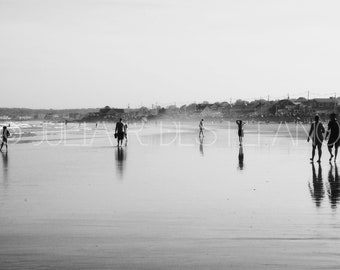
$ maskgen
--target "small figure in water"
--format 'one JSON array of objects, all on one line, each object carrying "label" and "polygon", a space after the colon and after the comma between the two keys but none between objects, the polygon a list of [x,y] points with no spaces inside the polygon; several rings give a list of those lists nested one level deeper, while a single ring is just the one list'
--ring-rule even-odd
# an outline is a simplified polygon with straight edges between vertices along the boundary
[{"label": "small figure in water", "polygon": [[96,121],[95,127],[97,128],[98,127],[98,123]]},{"label": "small figure in water", "polygon": [[317,114],[314,119],[314,121],[311,125],[307,141],[308,142],[309,142],[311,137],[312,139],[312,157],[310,158],[311,162],[313,162],[315,154],[315,150],[317,146],[318,149],[318,161],[316,162],[321,162],[322,151],[323,135],[325,132],[325,130],[321,122],[319,122],[319,117]]},{"label": "small figure in water", "polygon": [[2,141],[0,149],[1,152],[4,145],[6,146],[6,153],[8,150],[8,142],[7,140],[10,135],[10,133],[5,125],[4,127],[3,125],[2,136]]},{"label": "small figure in water", "polygon": [[244,134],[243,127],[245,124],[245,122],[241,120],[237,120],[236,123],[238,126],[238,132],[239,142],[241,146],[242,144],[242,142]]},{"label": "small figure in water", "polygon": [[[328,124],[328,129],[326,133],[326,141],[329,136],[328,143],[328,150],[330,154],[330,160],[329,158],[330,163],[333,157],[335,162],[337,157],[338,152],[338,148],[340,143],[340,137],[339,139],[340,131],[339,124],[336,118],[336,114],[334,113],[333,112],[330,116],[330,120]],[[334,145],[335,151],[334,155],[333,156],[332,149]]]},{"label": "small figure in water", "polygon": [[127,132],[128,126],[126,122],[123,127],[124,134],[125,140],[125,146],[127,146],[128,139],[127,135]]},{"label": "small figure in water", "polygon": [[201,121],[199,123],[199,136],[201,139],[201,136],[204,137],[204,131],[203,133],[204,127],[204,122],[203,124],[204,120],[205,119],[201,119]]},{"label": "small figure in water", "polygon": [[118,147],[122,146],[123,141],[124,137],[124,126],[122,122],[122,119],[120,118],[119,122],[116,123],[115,134],[115,138],[117,138],[117,145]]}]

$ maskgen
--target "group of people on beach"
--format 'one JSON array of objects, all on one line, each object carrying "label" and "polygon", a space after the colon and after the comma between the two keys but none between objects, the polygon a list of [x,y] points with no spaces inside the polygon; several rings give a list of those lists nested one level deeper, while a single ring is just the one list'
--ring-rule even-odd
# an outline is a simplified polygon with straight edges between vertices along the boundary
[{"label": "group of people on beach", "polygon": [[[242,120],[236,120],[236,123],[238,127],[238,134],[240,147],[242,144],[242,143],[244,135],[243,127],[245,124],[246,123]],[[204,119],[201,119],[199,123],[199,137],[201,140],[204,136]]]},{"label": "group of people on beach", "polygon": [[[322,145],[324,140],[328,141],[327,142],[328,150],[330,154],[329,162],[331,162],[334,157],[334,161],[336,161],[338,153],[338,149],[340,145],[340,125],[336,117],[336,113],[332,113],[328,123],[327,132],[323,125],[320,121],[320,117],[317,115],[315,116],[310,128],[308,135],[307,142],[312,141],[312,157],[309,159],[313,162],[314,160],[316,149],[318,150],[318,158],[317,162],[321,162],[322,150]],[[123,144],[124,139],[125,141],[125,146],[127,146],[128,138],[127,133],[128,125],[120,118],[118,122],[116,123],[114,136],[117,140],[117,146],[122,148]],[[8,151],[8,137],[11,136],[7,126],[3,126],[1,133],[2,141],[0,147],[0,151],[2,151],[4,145],[6,147],[6,151]],[[243,127],[246,123],[242,120],[236,120],[238,131],[239,143],[241,147],[242,145],[244,134]],[[205,127],[204,126],[204,119],[201,119],[199,123],[199,136],[200,140],[203,140]],[[334,149],[334,155],[333,152],[333,147]]]},{"label": "group of people on beach", "polygon": [[[340,125],[336,117],[336,113],[331,113],[330,118],[328,123],[327,132],[323,125],[320,121],[320,117],[317,115],[315,115],[314,120],[311,125],[308,135],[307,142],[312,141],[312,156],[310,159],[312,163],[314,160],[316,149],[318,150],[318,158],[317,162],[321,162],[322,150],[322,144],[325,139],[327,142],[328,150],[330,154],[329,162],[331,162],[334,157],[334,161],[336,161],[338,153],[338,149],[340,145]],[[238,128],[238,133],[239,143],[241,147],[242,145],[244,134],[243,126],[245,125],[245,122],[241,120],[235,120]],[[199,123],[199,137],[201,140],[204,136],[204,119],[201,119]],[[334,149],[334,155],[333,152],[333,147]]]},{"label": "group of people on beach", "polygon": [[[330,154],[329,162],[331,162],[334,156],[334,161],[336,161],[338,153],[338,149],[340,144],[340,128],[338,120],[336,118],[336,113],[330,114],[330,119],[328,123],[327,133],[324,127],[320,120],[318,115],[315,116],[314,121],[311,125],[307,140],[308,142],[312,139],[312,156],[310,159],[313,163],[315,154],[316,147],[318,151],[318,158],[317,162],[321,162],[322,150],[322,144],[325,139],[327,142],[328,150]],[[333,147],[334,149],[334,155],[333,152]]]}]

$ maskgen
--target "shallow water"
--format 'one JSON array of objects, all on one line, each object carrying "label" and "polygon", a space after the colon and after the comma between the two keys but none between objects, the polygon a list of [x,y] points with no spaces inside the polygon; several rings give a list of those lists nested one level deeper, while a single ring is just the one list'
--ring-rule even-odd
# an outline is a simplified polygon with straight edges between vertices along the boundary
[{"label": "shallow water", "polygon": [[112,146],[112,125],[102,126],[95,130],[91,125],[81,127],[69,125],[66,133],[58,132],[58,128],[50,127],[44,140],[44,131],[36,132],[36,136],[25,138],[11,144],[9,154],[1,154],[0,173],[0,269],[340,269],[340,179],[336,164],[329,164],[325,145],[321,166],[309,164],[311,145],[306,142],[304,133],[291,137],[283,127],[281,132],[277,132],[277,126],[246,129],[243,147],[239,147],[235,131],[222,126],[207,124],[206,136],[201,144],[197,137],[197,125],[182,124],[179,129],[178,124],[130,126],[128,146],[121,149]]}]

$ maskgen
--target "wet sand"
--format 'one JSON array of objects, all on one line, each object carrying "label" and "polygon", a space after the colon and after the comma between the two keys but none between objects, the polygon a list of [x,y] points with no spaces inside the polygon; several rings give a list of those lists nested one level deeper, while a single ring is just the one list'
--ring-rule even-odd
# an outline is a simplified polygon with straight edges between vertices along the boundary
[{"label": "wet sand", "polygon": [[151,124],[142,129],[138,126],[130,126],[129,145],[120,150],[110,145],[109,135],[101,126],[96,130],[91,126],[81,127],[69,125],[66,138],[54,127],[49,127],[48,142],[38,143],[43,136],[42,132],[11,145],[9,154],[1,154],[0,173],[0,269],[340,269],[340,179],[336,164],[329,165],[327,149],[324,144],[324,154],[321,165],[309,163],[311,148],[302,132],[297,135],[291,130],[292,139],[284,128],[275,136],[275,126],[262,126],[260,134],[254,126],[246,128],[242,160],[235,130],[229,130],[218,125],[209,126],[202,144],[197,138],[197,125],[183,125],[179,134],[175,125],[159,125]]}]

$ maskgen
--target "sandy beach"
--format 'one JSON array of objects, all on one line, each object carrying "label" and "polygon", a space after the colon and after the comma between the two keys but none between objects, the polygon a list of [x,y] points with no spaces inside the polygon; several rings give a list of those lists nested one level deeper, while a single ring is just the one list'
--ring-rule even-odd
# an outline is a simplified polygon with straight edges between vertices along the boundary
[{"label": "sandy beach", "polygon": [[204,140],[201,144],[198,137],[197,123],[190,124],[168,123],[151,123],[143,126],[130,126],[128,146],[121,149],[114,147],[112,124],[101,125],[96,130],[93,124],[82,125],[70,124],[65,128],[62,124],[52,124],[46,128],[29,126],[22,129],[33,134],[19,139],[12,138],[7,155],[1,152],[0,174],[0,269],[7,269],[292,269],[338,269],[340,262],[340,179],[337,165],[328,163],[329,154],[324,144],[321,165],[310,164],[311,144],[307,144],[303,126],[296,129],[293,123],[277,132],[278,125],[246,125],[243,149],[243,162],[239,159],[240,149],[235,128],[224,125],[208,123]]}]

